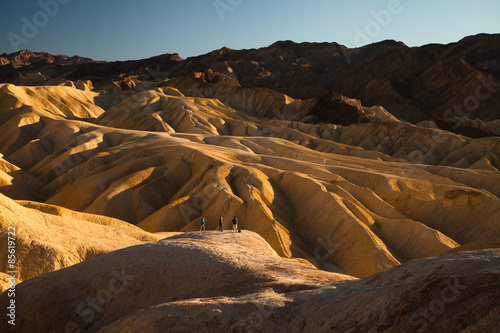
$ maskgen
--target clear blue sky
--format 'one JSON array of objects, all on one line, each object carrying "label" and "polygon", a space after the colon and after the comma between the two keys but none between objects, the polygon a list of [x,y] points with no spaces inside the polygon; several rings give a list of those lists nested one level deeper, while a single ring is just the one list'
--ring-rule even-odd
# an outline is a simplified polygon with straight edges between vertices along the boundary
[{"label": "clear blue sky", "polygon": [[[267,46],[278,40],[292,40],[298,42],[335,42],[352,47],[388,39],[400,40],[410,46],[416,46],[432,43],[446,43],[458,41],[465,36],[481,33],[500,33],[500,0],[352,0],[348,1],[322,0],[111,0],[41,0],[40,3],[58,3],[58,11],[53,5],[48,7],[51,15],[46,14],[38,0],[0,0],[0,53],[13,53],[15,48],[49,52],[55,54],[78,55],[100,60],[124,60],[145,58],[166,53],[179,53],[183,58],[203,54],[225,46],[235,49],[246,49]],[[374,13],[382,13],[377,22]],[[38,31],[30,30],[28,25],[33,25]]]}]

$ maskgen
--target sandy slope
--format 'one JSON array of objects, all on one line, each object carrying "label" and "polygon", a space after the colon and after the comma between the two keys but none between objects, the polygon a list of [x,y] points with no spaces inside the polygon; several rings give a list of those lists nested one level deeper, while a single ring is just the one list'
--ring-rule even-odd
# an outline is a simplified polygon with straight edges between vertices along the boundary
[{"label": "sandy slope", "polygon": [[[357,330],[400,332],[404,330],[416,331],[420,328],[455,331],[468,328],[470,332],[480,332],[484,327],[499,324],[498,301],[500,252],[496,250],[460,253],[438,258],[418,260],[362,280],[323,271],[279,257],[259,235],[246,231],[239,233],[208,231],[185,234],[112,252],[70,267],[29,280],[17,286],[18,322],[16,328],[28,331],[56,331],[80,329],[85,332],[96,331],[102,328],[103,332],[172,331],[198,331],[227,332],[250,331],[277,332],[317,332]],[[0,298],[0,305],[4,307],[9,298],[4,293]],[[3,321],[2,330],[8,328]]]},{"label": "sandy slope", "polygon": [[165,303],[136,312],[103,328],[100,332],[133,332],[137,330],[220,332],[408,332],[488,332],[500,325],[499,298],[499,251],[494,251],[472,252],[437,258],[413,261],[399,268],[384,272],[363,280],[322,284],[311,290],[285,292],[274,289],[266,289],[233,298],[225,297],[202,298]]},{"label": "sandy slope", "polygon": [[[28,87],[3,86],[3,98],[12,98],[25,106],[3,105],[0,114],[5,121],[0,126],[0,150],[5,161],[2,194],[14,193],[17,199],[36,200],[82,212],[107,216],[131,223],[151,232],[197,231],[200,216],[207,217],[209,228],[215,229],[220,215],[224,216],[228,228],[233,215],[239,215],[240,227],[260,233],[279,255],[290,258],[303,258],[318,266],[360,277],[395,267],[408,260],[435,255],[472,242],[494,242],[499,235],[500,205],[499,138],[472,139],[443,131],[396,122],[374,122],[349,126],[317,125],[252,117],[242,111],[234,110],[217,100],[198,97],[184,97],[169,88],[170,95],[163,94],[160,89],[140,92],[126,99],[130,93],[93,95],[94,103],[104,106],[107,100],[111,108],[96,120],[80,121],[63,118],[55,103],[42,102],[55,93],[76,113],[68,118],[83,117],[80,113],[93,93],[66,87]],[[44,92],[37,103],[33,103],[34,88]]]},{"label": "sandy slope", "polygon": [[[7,250],[8,232],[15,228],[15,250],[18,282],[30,279],[49,272],[73,265],[85,260],[122,248],[159,239],[155,235],[147,233],[129,224],[111,218],[80,213],[57,207],[33,202],[21,202],[22,205],[0,194],[0,270],[4,272],[11,271],[7,266]],[[2,291],[6,289],[8,285],[5,280],[1,287]]]}]

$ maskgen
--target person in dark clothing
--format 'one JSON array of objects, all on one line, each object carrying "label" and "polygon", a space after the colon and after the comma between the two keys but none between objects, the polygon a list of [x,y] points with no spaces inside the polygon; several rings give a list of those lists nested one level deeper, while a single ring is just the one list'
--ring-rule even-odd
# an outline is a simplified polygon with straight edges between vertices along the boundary
[{"label": "person in dark clothing", "polygon": [[232,221],[233,225],[233,230],[231,231],[236,232],[238,231],[238,220],[236,216],[235,215]]},{"label": "person in dark clothing", "polygon": [[205,228],[206,222],[203,216],[200,221],[200,231],[204,230],[203,231],[207,230]]}]

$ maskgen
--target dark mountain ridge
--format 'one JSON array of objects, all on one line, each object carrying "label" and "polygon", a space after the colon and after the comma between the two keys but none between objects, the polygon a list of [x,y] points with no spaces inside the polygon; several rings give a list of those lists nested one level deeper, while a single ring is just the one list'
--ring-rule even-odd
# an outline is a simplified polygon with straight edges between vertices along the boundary
[{"label": "dark mountain ridge", "polygon": [[432,120],[439,124],[449,123],[446,127],[458,128],[462,118],[489,122],[500,119],[500,34],[480,34],[446,45],[431,44],[418,47],[409,47],[401,42],[389,40],[351,49],[336,43],[296,43],[292,41],[279,41],[267,47],[257,49],[233,50],[225,47],[200,56],[183,59],[177,54],[166,54],[146,59],[130,61],[102,62],[80,57],[54,56],[47,53],[33,53],[25,50],[14,54],[0,56],[0,72],[1,82],[15,83],[17,78],[23,74],[39,72],[48,77],[75,80],[91,80],[97,88],[99,82],[116,81],[131,76],[138,80],[167,85],[165,81],[201,72],[211,72],[223,74],[247,88],[266,88],[300,99],[317,98],[335,93],[360,100],[364,106],[382,106],[401,120],[414,123],[424,120]]}]

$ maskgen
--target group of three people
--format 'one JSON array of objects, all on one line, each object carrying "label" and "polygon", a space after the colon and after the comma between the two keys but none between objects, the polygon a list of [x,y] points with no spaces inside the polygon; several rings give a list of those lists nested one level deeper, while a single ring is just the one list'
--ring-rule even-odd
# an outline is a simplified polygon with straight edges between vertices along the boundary
[{"label": "group of three people", "polygon": [[[237,215],[235,215],[232,221],[233,227],[232,231],[234,232],[238,232],[238,220],[236,216]],[[206,222],[205,217],[202,217],[200,220],[200,231],[204,231],[206,230],[205,228]],[[219,221],[219,231],[223,232],[223,218],[224,217],[220,216]]]}]

